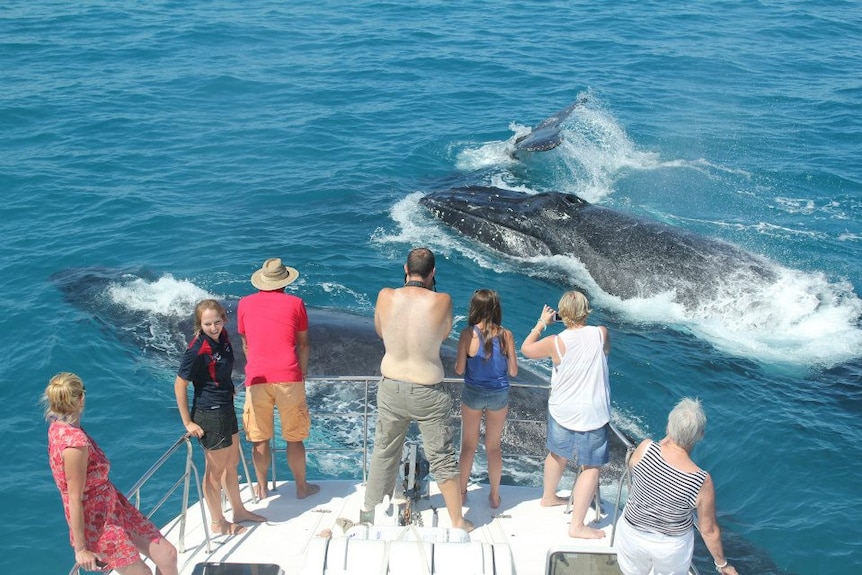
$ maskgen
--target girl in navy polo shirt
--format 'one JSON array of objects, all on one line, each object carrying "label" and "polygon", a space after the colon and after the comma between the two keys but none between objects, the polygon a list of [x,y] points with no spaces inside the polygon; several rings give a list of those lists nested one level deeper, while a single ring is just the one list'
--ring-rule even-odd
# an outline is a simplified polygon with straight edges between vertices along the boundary
[{"label": "girl in navy polo shirt", "polygon": [[[246,509],[241,499],[238,482],[239,443],[238,424],[233,402],[235,393],[231,375],[234,363],[233,349],[224,325],[227,319],[226,311],[216,300],[208,299],[199,302],[195,309],[195,335],[184,355],[174,384],[178,409],[186,431],[198,439],[205,452],[204,496],[211,515],[212,529],[215,534],[240,534],[246,529],[237,523],[243,521],[263,522],[265,518]],[[225,519],[221,505],[221,491],[223,487],[233,510],[233,524]],[[188,403],[188,383],[193,382],[194,392],[190,411]]]}]

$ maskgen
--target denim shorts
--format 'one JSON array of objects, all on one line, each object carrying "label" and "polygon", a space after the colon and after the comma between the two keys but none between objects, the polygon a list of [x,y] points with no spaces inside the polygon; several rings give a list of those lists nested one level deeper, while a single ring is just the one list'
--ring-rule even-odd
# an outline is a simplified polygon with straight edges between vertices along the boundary
[{"label": "denim shorts", "polygon": [[206,450],[214,450],[226,448],[232,445],[232,436],[238,433],[238,423],[235,410],[231,407],[227,409],[195,409],[192,415],[192,421],[197,424],[204,430],[204,434],[199,440],[200,445]]},{"label": "denim shorts", "polygon": [[547,439],[546,446],[549,451],[560,457],[568,459],[575,455],[578,465],[596,467],[608,463],[609,457],[608,426],[605,425],[598,429],[584,432],[569,430],[559,425],[549,413],[547,427]]},{"label": "denim shorts", "polygon": [[509,388],[497,389],[489,389],[464,383],[462,391],[462,401],[468,408],[479,411],[483,410],[494,411],[498,411],[508,406],[509,400]]}]

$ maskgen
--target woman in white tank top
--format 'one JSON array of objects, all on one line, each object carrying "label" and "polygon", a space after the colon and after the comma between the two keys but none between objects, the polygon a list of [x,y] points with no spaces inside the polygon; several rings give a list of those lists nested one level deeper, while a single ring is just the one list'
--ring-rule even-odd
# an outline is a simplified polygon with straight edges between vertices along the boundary
[{"label": "woman in white tank top", "polygon": [[544,464],[544,489],[541,504],[547,506],[566,504],[567,500],[557,495],[557,488],[569,458],[575,453],[581,470],[574,488],[572,516],[568,534],[577,538],[600,538],[605,536],[603,531],[584,525],[587,510],[598,485],[600,466],[608,462],[608,423],[610,419],[610,395],[607,356],[610,350],[610,342],[607,330],[604,326],[589,326],[585,324],[591,311],[586,297],[578,291],[568,291],[559,301],[559,317],[567,329],[559,334],[540,338],[542,331],[555,320],[556,311],[545,304],[539,320],[522,344],[521,351],[525,357],[533,359],[551,358],[553,363],[549,408],[547,445],[549,452]]}]

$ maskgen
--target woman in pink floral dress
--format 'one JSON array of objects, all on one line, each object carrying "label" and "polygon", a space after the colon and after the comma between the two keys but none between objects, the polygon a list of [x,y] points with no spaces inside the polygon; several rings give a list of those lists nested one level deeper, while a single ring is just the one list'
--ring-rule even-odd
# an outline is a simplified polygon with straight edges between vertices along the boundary
[{"label": "woman in pink floral dress", "polygon": [[75,374],[65,372],[54,375],[45,391],[46,418],[50,421],[49,434],[49,463],[62,498],[66,518],[70,528],[70,541],[75,551],[75,559],[79,566],[88,570],[114,570],[123,575],[143,575],[152,573],[140,556],[141,552],[155,562],[157,575],[177,575],[177,555],[175,547],[163,537],[157,528],[118,491],[108,479],[110,465],[104,453],[80,426],[80,420],[85,404],[85,390],[82,380]]}]

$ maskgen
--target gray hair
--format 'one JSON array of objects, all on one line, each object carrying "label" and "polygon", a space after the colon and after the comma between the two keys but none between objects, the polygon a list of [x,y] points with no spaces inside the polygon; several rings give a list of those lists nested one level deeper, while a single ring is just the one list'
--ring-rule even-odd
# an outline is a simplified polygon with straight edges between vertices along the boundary
[{"label": "gray hair", "polygon": [[667,435],[677,444],[686,449],[690,449],[703,438],[707,420],[699,399],[685,397],[679,401],[669,414],[667,426]]}]

